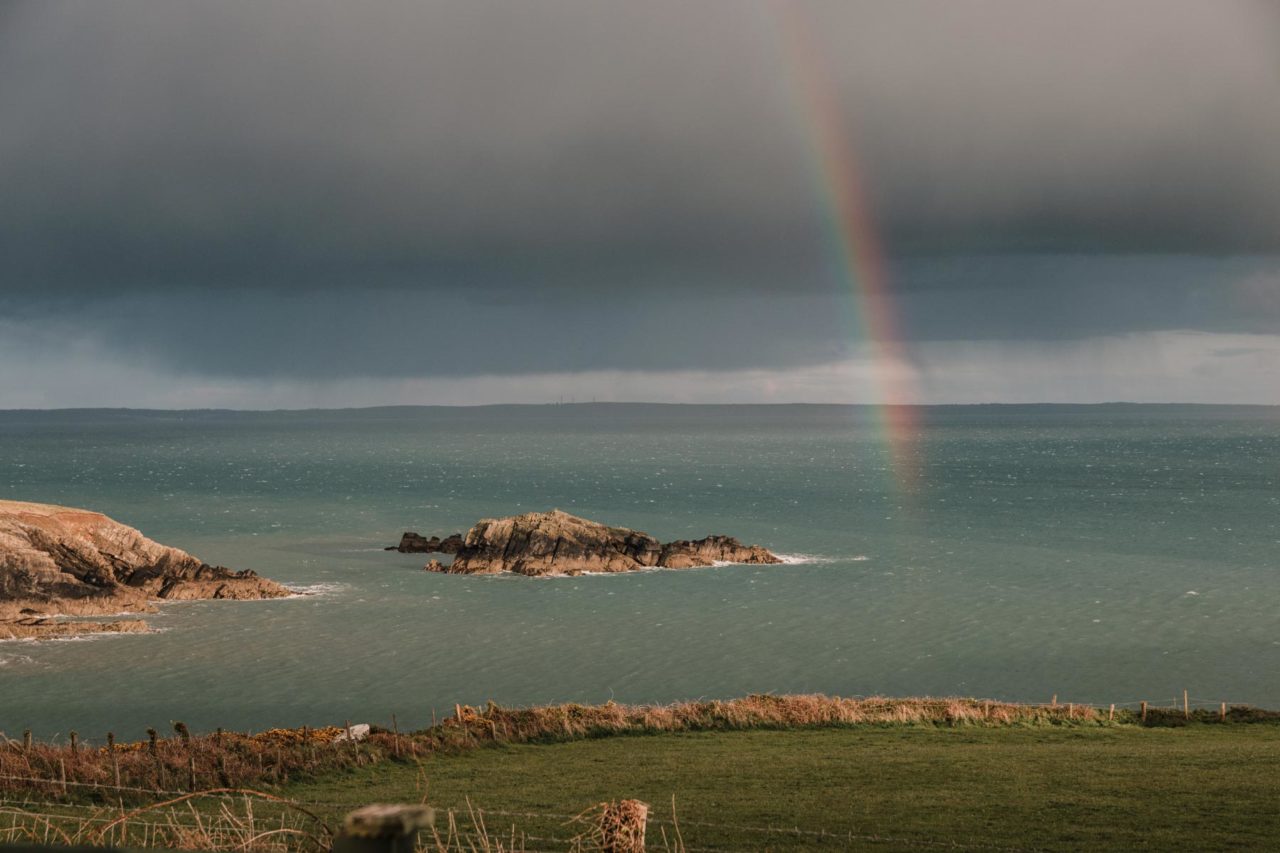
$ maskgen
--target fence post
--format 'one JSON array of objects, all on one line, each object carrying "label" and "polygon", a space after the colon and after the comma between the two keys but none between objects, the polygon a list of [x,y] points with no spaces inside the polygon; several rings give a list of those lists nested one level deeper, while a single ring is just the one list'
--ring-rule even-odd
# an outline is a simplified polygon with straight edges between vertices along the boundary
[{"label": "fence post", "polygon": [[392,712],[391,719],[393,726],[394,739],[393,742],[393,754],[397,759],[400,755],[400,738],[397,719],[395,714]]},{"label": "fence post", "polygon": [[1225,723],[1226,720],[1226,703],[1222,701],[1220,708],[1220,720]]},{"label": "fence post", "polygon": [[351,744],[354,757],[358,766],[360,763],[360,752],[358,744],[352,730],[352,725],[349,719],[345,721],[345,730],[347,738]]},{"label": "fence post", "polygon": [[32,744],[32,734],[29,728],[23,731],[23,744],[24,752],[30,752]]},{"label": "fence post", "polygon": [[157,782],[157,791],[162,791],[166,789],[168,784],[164,766],[158,754],[158,732],[153,728],[148,728],[147,731],[149,738],[149,751],[155,765]]},{"label": "fence post", "polygon": [[1116,704],[1112,703],[1109,709],[1109,718],[1108,716],[1109,721],[1114,721],[1115,705]]},{"label": "fence post", "polygon": [[1148,704],[1145,700],[1141,702],[1141,720],[1144,724],[1147,719],[1147,710]]},{"label": "fence post", "polygon": [[108,749],[112,765],[114,785],[117,790],[121,787],[120,773],[119,769],[118,758],[115,746],[115,737],[113,732],[108,732],[107,737]]},{"label": "fence post", "polygon": [[413,853],[416,847],[418,831],[434,825],[435,810],[427,806],[375,804],[363,807],[347,815],[342,828],[333,841],[333,853]]},{"label": "fence post", "polygon": [[1183,694],[1184,718],[1189,720],[1189,708],[1188,691],[1184,689]]}]

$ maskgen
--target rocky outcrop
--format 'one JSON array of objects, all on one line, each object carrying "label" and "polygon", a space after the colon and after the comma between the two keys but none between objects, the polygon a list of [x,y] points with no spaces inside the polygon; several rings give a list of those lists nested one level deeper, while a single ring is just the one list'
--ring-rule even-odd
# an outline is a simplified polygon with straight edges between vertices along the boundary
[{"label": "rocky outcrop", "polygon": [[289,596],[289,590],[250,571],[236,571],[207,564],[181,550],[159,544],[133,529],[96,512],[50,505],[0,500],[0,621],[9,633],[27,636],[60,636],[97,631],[137,631],[140,622],[96,623],[55,622],[41,617],[95,615],[152,610],[156,600],[255,599]]},{"label": "rocky outcrop", "polygon": [[686,568],[706,566],[721,563],[775,564],[783,562],[766,549],[756,545],[743,545],[735,538],[719,535],[713,535],[699,540],[679,540],[663,545],[658,565],[667,568]]},{"label": "rocky outcrop", "polygon": [[145,633],[149,630],[146,622],[142,620],[82,621],[72,621],[58,620],[46,617],[28,617],[10,621],[0,621],[0,640],[49,639],[108,633]]},{"label": "rocky outcrop", "polygon": [[443,540],[436,536],[424,537],[415,532],[405,532],[398,546],[389,546],[384,550],[395,550],[401,553],[435,553],[456,554],[463,546],[463,535],[459,533],[452,534]]},{"label": "rocky outcrop", "polygon": [[769,564],[782,562],[762,546],[745,546],[730,536],[711,536],[697,541],[682,540],[665,544],[647,534],[625,528],[612,527],[555,510],[480,521],[469,532],[450,566],[432,560],[426,570],[463,574],[509,572],[527,575],[573,575],[597,572],[620,572],[651,568],[691,568],[725,562]]}]

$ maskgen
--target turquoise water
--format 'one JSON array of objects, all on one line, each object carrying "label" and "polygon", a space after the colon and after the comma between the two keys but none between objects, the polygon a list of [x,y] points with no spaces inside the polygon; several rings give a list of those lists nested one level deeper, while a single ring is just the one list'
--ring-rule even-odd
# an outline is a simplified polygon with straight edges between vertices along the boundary
[{"label": "turquoise water", "polygon": [[[1264,408],[1123,406],[943,407],[922,410],[916,451],[920,487],[900,489],[869,410],[843,407],[692,407],[595,405],[286,413],[0,412],[0,497],[92,507],[211,562],[255,570],[311,593],[283,601],[175,603],[149,619],[161,634],[0,645],[0,730],[133,736],[180,719],[199,729],[389,720],[422,725],[458,702],[656,702],[762,691],[855,694],[959,694],[1022,700],[1171,702],[1174,696],[1280,705],[1280,410]],[[477,518],[554,507],[669,538],[728,533],[794,557],[792,564],[558,579],[444,576],[419,571],[426,557],[383,552],[406,529],[441,535],[464,529]]]}]

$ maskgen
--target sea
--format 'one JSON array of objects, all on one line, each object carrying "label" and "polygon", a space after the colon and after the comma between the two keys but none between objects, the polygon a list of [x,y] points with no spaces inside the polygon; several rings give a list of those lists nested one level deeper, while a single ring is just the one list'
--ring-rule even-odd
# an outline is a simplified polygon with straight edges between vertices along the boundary
[{"label": "sea", "polygon": [[[763,693],[975,697],[1036,702],[1119,703],[1247,703],[1280,708],[1280,409],[1270,407],[997,405],[925,407],[895,425],[873,407],[588,404],[261,412],[86,410],[0,412],[0,497],[95,509],[213,564],[252,569],[297,590],[293,598],[269,601],[173,603],[146,617],[156,633],[0,644],[0,732],[137,738],[181,720],[197,731],[395,721],[402,730],[432,723],[461,704],[656,703]],[[422,571],[427,555],[389,552],[404,530],[446,536],[485,518],[554,508],[669,539],[726,534],[771,548],[787,562],[577,577],[451,576]]]}]

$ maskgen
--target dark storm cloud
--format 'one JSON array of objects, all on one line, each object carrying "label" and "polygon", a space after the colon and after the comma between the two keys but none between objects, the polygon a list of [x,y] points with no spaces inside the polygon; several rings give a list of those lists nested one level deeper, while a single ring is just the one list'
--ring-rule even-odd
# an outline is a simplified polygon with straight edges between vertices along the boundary
[{"label": "dark storm cloud", "polygon": [[789,51],[778,3],[477,2],[429,3],[40,3],[6,6],[0,62],[0,254],[5,288],[251,283],[275,287],[324,284],[503,285],[590,278],[593,289],[640,271],[720,269],[758,284],[777,277],[743,275],[770,259],[769,272],[796,266],[812,278],[822,246],[802,82],[811,63],[833,81],[889,242],[904,251],[1242,251],[1280,248],[1280,47],[1269,3],[1160,0],[1039,4],[1009,2],[802,4],[800,17],[814,33],[818,56],[801,58]]},{"label": "dark storm cloud", "polygon": [[[509,2],[297,3],[33,2],[0,5],[0,314],[32,323],[59,322],[114,349],[186,369],[238,375],[414,375],[616,367],[716,367],[812,363],[837,356],[857,329],[827,235],[803,80],[829,77],[889,252],[907,331],[916,339],[1065,338],[1147,329],[1274,331],[1277,313],[1247,304],[1276,297],[1274,253],[1280,252],[1280,35],[1272,3],[1133,0],[1064,3],[986,2],[803,3],[796,8],[819,49],[808,57],[790,50],[780,2]],[[432,337],[405,338],[409,319],[427,323]]]}]

